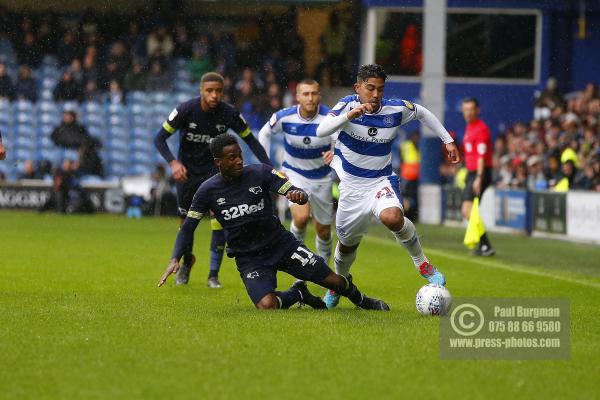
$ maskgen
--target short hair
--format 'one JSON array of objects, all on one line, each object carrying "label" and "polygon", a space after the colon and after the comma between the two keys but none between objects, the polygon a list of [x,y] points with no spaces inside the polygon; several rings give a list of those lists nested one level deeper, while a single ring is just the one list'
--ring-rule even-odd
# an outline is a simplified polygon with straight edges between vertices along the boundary
[{"label": "short hair", "polygon": [[204,74],[203,74],[201,78],[200,83],[201,85],[208,82],[219,82],[224,85],[224,78],[221,74],[214,72],[208,72]]},{"label": "short hair", "polygon": [[319,85],[319,82],[311,78],[305,78],[298,82],[297,87],[304,84],[305,85]]},{"label": "short hair", "polygon": [[360,67],[357,76],[357,82],[364,82],[370,78],[379,78],[385,80],[387,79],[387,75],[384,70],[382,66],[377,64],[367,64]]},{"label": "short hair", "polygon": [[473,97],[470,97],[463,99],[462,103],[464,104],[467,103],[474,103],[475,107],[479,108],[480,107],[479,103],[477,99]]},{"label": "short hair", "polygon": [[238,144],[237,139],[233,135],[226,133],[217,136],[212,139],[210,143],[210,150],[214,158],[221,158],[223,155],[223,149],[229,145]]}]

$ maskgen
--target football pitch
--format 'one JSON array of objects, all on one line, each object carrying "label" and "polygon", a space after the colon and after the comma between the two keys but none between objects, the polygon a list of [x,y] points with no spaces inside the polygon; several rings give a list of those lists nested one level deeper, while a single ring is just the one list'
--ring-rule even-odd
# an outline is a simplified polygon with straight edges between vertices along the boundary
[{"label": "football pitch", "polygon": [[[418,225],[427,256],[445,273],[453,297],[558,297],[571,299],[571,356],[569,360],[485,360],[447,361],[439,358],[438,318],[421,317],[415,310],[415,293],[425,282],[415,271],[408,254],[381,229],[375,228],[362,244],[352,271],[356,283],[365,293],[385,300],[393,310],[387,313],[357,310],[344,298],[337,309],[319,312],[306,308],[266,312],[253,309],[231,259],[225,259],[221,274],[222,290],[207,289],[209,224],[204,220],[196,231],[195,252],[198,259],[187,287],[175,286],[172,279],[160,289],[155,286],[167,263],[177,230],[176,218],[147,218],[132,221],[118,215],[74,216],[1,211],[0,218],[0,399],[276,399],[510,398],[600,398],[600,247],[512,235],[490,234],[499,254],[487,260],[470,256],[461,244],[463,229]],[[293,280],[280,272],[279,288],[286,288]],[[314,236],[310,231],[306,243],[314,250]],[[323,292],[311,285],[313,292]]]}]

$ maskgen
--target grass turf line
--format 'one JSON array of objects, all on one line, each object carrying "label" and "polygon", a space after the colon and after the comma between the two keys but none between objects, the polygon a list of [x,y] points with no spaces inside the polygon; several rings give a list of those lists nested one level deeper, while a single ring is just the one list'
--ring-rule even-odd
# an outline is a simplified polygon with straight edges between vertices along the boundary
[{"label": "grass turf line", "polygon": [[[437,319],[420,317],[414,309],[414,294],[424,282],[416,273],[406,252],[391,241],[365,239],[352,271],[357,283],[367,294],[384,298],[392,307],[390,314],[357,311],[345,300],[334,311],[320,312],[304,309],[275,312],[256,312],[250,303],[231,259],[226,259],[221,273],[224,290],[207,289],[209,226],[204,221],[197,231],[195,248],[198,259],[188,287],[176,287],[172,281],[162,289],[154,287],[166,265],[177,229],[177,219],[165,218],[131,220],[118,216],[65,216],[4,212],[0,212],[0,353],[4,372],[0,376],[0,398],[41,399],[89,398],[150,399],[168,396],[180,398],[408,398],[416,396],[478,398],[595,398],[600,385],[593,377],[600,374],[600,320],[597,313],[600,291],[577,283],[495,268],[486,268],[480,259],[469,260],[461,244],[461,229],[419,226],[425,247],[437,251],[430,257],[447,275],[449,288],[454,296],[528,297],[569,297],[572,305],[572,358],[564,361],[441,361],[438,357]],[[499,256],[492,262],[523,267],[590,280],[598,278],[598,247],[521,237],[491,234]],[[291,284],[292,279],[280,273],[280,288]],[[307,237],[308,247],[315,248],[312,230]],[[373,237],[382,233],[373,228]]]}]

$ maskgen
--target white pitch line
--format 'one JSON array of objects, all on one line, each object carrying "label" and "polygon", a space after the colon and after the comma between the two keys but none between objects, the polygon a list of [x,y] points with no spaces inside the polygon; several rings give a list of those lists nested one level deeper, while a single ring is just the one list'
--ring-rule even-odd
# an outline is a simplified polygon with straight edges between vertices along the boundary
[{"label": "white pitch line", "polygon": [[[481,265],[482,266],[514,272],[522,273],[540,277],[550,278],[593,288],[600,289],[600,282],[588,281],[582,279],[566,277],[567,276],[557,275],[547,272],[536,270],[529,267],[518,264],[505,265],[495,261],[476,259],[472,257],[463,256],[430,248],[426,248],[426,253],[432,254],[445,257],[452,259]],[[382,238],[370,236],[365,236],[364,239],[400,248],[394,241]]]}]

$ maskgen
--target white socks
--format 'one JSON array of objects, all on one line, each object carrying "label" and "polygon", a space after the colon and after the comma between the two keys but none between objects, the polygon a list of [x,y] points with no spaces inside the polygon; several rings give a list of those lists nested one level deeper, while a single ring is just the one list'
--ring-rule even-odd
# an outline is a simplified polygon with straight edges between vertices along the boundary
[{"label": "white socks", "polygon": [[396,232],[392,232],[396,238],[397,242],[401,244],[408,252],[413,260],[415,267],[419,270],[420,265],[428,261],[424,254],[414,225],[408,218],[404,217],[404,224],[401,230]]},{"label": "white socks", "polygon": [[305,236],[306,232],[306,229],[301,230],[297,227],[296,226],[292,220],[292,222],[290,226],[290,231],[294,236],[296,239],[302,243],[304,243]]},{"label": "white socks", "polygon": [[316,239],[315,241],[317,252],[325,261],[328,266],[330,261],[331,256],[332,236],[330,236],[329,240],[325,241],[322,239],[317,235],[316,234]]},{"label": "white socks", "polygon": [[339,241],[336,246],[334,258],[335,270],[337,274],[347,277],[349,275],[349,271],[352,264],[356,258],[356,250],[350,254],[341,253],[339,249]]}]

